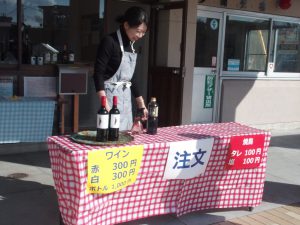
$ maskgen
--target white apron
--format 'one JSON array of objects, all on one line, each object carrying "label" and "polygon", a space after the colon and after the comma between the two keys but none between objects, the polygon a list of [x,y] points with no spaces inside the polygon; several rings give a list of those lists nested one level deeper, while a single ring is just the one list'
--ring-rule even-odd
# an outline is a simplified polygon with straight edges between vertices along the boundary
[{"label": "white apron", "polygon": [[132,44],[131,46],[133,53],[124,51],[123,43],[120,31],[118,29],[117,34],[120,45],[122,56],[121,62],[119,67],[115,74],[109,79],[104,82],[105,86],[105,90],[108,102],[110,106],[112,106],[113,96],[118,96],[118,108],[120,111],[120,131],[130,130],[132,126],[132,111],[131,94],[131,90],[130,88],[131,84],[130,80],[132,79],[133,74],[135,70],[137,54],[135,53]]}]

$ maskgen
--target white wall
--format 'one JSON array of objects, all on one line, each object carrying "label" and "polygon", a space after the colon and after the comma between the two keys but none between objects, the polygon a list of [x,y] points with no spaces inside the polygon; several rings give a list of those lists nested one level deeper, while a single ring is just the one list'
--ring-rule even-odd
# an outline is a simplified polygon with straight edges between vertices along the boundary
[{"label": "white wall", "polygon": [[237,121],[244,124],[255,125],[259,127],[270,128],[283,128],[300,127],[300,80],[224,80],[222,84],[221,115],[221,122]]},{"label": "white wall", "polygon": [[[288,9],[282,9],[277,5],[278,0],[263,0],[265,1],[259,0],[246,0],[247,4],[246,4],[245,8],[241,8],[240,2],[242,1],[238,0],[227,0],[227,6],[226,8],[230,9],[234,9],[248,11],[258,12],[278,15],[296,17],[300,17],[300,10],[299,12],[300,6],[300,1],[298,0],[291,0],[292,6]],[[205,0],[201,5],[220,7],[220,0]],[[265,10],[263,11],[260,10],[259,6],[261,2],[265,2]]]},{"label": "white wall", "polygon": [[186,54],[185,61],[186,71],[184,79],[183,95],[182,114],[182,124],[187,124],[191,123],[192,119],[192,105],[193,83],[194,62],[195,52],[196,31],[197,9],[197,0],[189,0],[188,3],[188,17],[187,21],[186,44],[186,49],[185,56]]}]

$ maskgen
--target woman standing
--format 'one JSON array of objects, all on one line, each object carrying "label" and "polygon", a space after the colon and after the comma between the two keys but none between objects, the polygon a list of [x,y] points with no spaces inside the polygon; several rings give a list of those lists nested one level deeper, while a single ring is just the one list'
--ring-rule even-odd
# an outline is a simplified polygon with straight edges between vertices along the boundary
[{"label": "woman standing", "polygon": [[107,102],[106,109],[109,111],[112,105],[112,100],[113,96],[118,96],[118,108],[120,111],[120,130],[130,130],[132,126],[132,114],[131,91],[136,100],[137,106],[139,108],[144,108],[144,116],[146,119],[148,113],[146,108],[134,75],[137,55],[134,49],[134,42],[138,40],[144,36],[147,30],[149,18],[143,8],[137,7],[130,7],[125,13],[125,14],[117,19],[120,24],[120,28],[115,32],[104,37],[99,46],[94,71],[94,80],[95,86],[100,103],[101,101],[101,96],[107,96]]}]

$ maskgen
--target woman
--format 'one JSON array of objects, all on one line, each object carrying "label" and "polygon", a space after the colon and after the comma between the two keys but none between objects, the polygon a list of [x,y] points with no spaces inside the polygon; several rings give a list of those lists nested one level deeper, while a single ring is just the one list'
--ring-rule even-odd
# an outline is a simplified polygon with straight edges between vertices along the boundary
[{"label": "woman", "polygon": [[94,73],[94,78],[95,86],[100,103],[101,101],[101,96],[106,96],[108,101],[107,102],[106,109],[109,111],[112,106],[112,100],[113,96],[118,96],[118,108],[120,111],[120,130],[130,130],[132,126],[132,114],[131,91],[136,100],[137,106],[139,108],[144,108],[144,117],[146,118],[148,113],[146,108],[135,78],[133,76],[136,64],[136,54],[133,46],[134,42],[138,40],[144,36],[147,30],[149,20],[145,11],[139,7],[131,7],[126,11],[124,15],[117,19],[120,24],[120,28],[115,32],[104,37],[99,46],[96,59]]}]

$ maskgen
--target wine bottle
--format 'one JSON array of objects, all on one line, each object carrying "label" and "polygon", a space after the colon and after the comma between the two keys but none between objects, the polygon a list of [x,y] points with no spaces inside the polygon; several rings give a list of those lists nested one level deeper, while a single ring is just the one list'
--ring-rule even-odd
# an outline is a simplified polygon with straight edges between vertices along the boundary
[{"label": "wine bottle", "polygon": [[73,64],[74,64],[75,60],[75,55],[74,51],[70,48],[69,47],[68,56],[68,63]]},{"label": "wine bottle", "polygon": [[108,140],[109,124],[109,114],[105,107],[106,105],[106,96],[102,96],[101,99],[101,106],[97,114],[97,130],[96,141],[102,142],[106,142]]},{"label": "wine bottle", "polygon": [[61,53],[61,63],[63,64],[67,64],[68,62],[68,49],[67,44],[64,44],[63,49]]},{"label": "wine bottle", "polygon": [[109,141],[116,141],[119,139],[119,135],[120,119],[120,112],[118,108],[117,107],[117,96],[113,96],[113,104],[112,108],[109,113],[110,122],[109,123]]},{"label": "wine bottle", "polygon": [[148,112],[147,129],[147,133],[150,134],[155,134],[157,133],[158,121],[158,105],[155,97],[152,97],[150,103],[148,105]]}]

